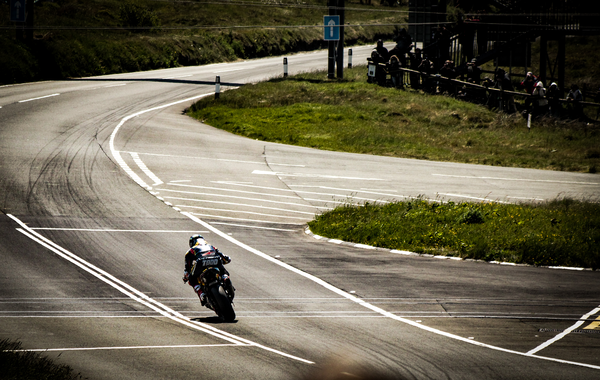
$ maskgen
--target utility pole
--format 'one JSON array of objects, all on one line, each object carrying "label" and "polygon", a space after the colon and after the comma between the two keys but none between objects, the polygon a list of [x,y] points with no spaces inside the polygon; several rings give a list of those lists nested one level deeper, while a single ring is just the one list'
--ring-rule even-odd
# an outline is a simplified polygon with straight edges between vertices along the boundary
[{"label": "utility pole", "polygon": [[26,0],[26,7],[27,11],[26,18],[26,31],[25,33],[27,42],[28,41],[33,41],[34,27],[34,0]]},{"label": "utility pole", "polygon": [[[335,55],[335,41],[329,39],[328,44],[328,79],[334,79],[335,75],[335,64],[336,60]],[[337,5],[337,0],[328,0],[329,14],[331,16],[336,16],[336,10],[335,6]]]},{"label": "utility pole", "polygon": [[328,40],[328,78],[331,79],[335,78],[336,70],[336,64],[337,66],[337,77],[341,79],[343,76],[344,37],[345,7],[345,0],[328,0],[329,16],[338,16],[339,23],[336,26],[336,34],[339,35],[339,39],[335,40]]},{"label": "utility pole", "polygon": [[338,10],[337,10],[339,17],[340,24],[339,29],[339,38],[337,52],[337,75],[338,79],[343,79],[344,59],[344,34],[345,12],[345,0],[337,0],[338,6]]}]

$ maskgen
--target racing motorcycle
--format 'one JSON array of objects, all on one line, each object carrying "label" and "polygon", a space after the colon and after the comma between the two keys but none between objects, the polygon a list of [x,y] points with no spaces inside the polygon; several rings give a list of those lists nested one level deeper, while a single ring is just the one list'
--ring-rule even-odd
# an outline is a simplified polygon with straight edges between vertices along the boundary
[{"label": "racing motorcycle", "polygon": [[234,321],[236,317],[232,302],[234,295],[233,287],[225,285],[221,271],[223,263],[221,258],[217,255],[201,256],[196,261],[192,268],[191,273],[192,276],[197,276],[199,282],[206,297],[206,307],[212,310],[218,315],[221,320],[228,322]]}]

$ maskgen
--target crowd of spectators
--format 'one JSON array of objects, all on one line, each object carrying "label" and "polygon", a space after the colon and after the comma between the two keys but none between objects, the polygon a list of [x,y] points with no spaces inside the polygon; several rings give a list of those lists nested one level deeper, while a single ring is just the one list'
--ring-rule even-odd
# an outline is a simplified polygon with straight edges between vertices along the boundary
[{"label": "crowd of spectators", "polygon": [[[515,98],[515,86],[509,74],[502,67],[497,67],[492,78],[482,78],[483,70],[477,64],[477,59],[473,57],[459,73],[449,55],[439,66],[434,62],[440,62],[439,56],[432,60],[418,48],[414,48],[410,35],[403,28],[395,40],[396,46],[388,51],[382,40],[378,40],[369,60],[370,68],[369,81],[384,86],[392,86],[396,88],[403,88],[407,85],[414,89],[418,89],[431,94],[446,94],[469,101],[480,102],[491,108],[496,108],[508,113],[519,112]],[[523,80],[516,85],[529,96],[524,96],[525,100],[521,108],[524,115],[530,114],[534,118],[543,116],[564,117],[581,120],[585,118],[582,104],[583,96],[578,86],[573,83],[565,99],[561,99],[562,92],[554,81],[547,89],[541,79],[529,71]],[[405,75],[401,68],[408,68],[420,73],[411,72]],[[451,80],[460,78],[463,83]],[[486,91],[491,88],[501,91]],[[468,83],[481,86],[469,86]]]}]

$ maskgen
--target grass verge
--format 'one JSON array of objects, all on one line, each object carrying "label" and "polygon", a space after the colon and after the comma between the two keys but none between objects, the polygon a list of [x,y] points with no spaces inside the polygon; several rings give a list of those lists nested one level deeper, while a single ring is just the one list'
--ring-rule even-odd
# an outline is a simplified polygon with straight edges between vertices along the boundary
[{"label": "grass verge", "polygon": [[16,342],[5,339],[0,342],[0,378],[2,380],[11,380],[15,379],[24,380],[37,380],[41,379],[52,380],[62,380],[81,379],[81,374],[74,374],[72,369],[68,366],[54,363],[54,361],[33,352],[21,352],[21,342]]},{"label": "grass verge", "polygon": [[220,99],[204,98],[190,108],[190,115],[211,125],[250,138],[329,150],[400,157],[479,164],[595,173],[600,167],[600,126],[577,122],[569,122],[548,118],[535,121],[529,131],[522,116],[495,113],[482,106],[462,101],[446,96],[429,96],[416,91],[384,88],[366,82],[366,67],[360,66],[345,71],[345,79],[340,81],[328,81],[324,72],[307,73],[284,79],[280,78],[222,93]]},{"label": "grass verge", "polygon": [[340,206],[308,223],[313,233],[332,238],[379,247],[423,253],[492,261],[519,263],[542,266],[566,266],[598,269],[600,265],[600,204],[580,201],[565,198],[539,204],[519,204],[511,205],[491,203],[449,203],[428,202],[421,199],[378,205],[367,203],[361,206],[350,205]]}]

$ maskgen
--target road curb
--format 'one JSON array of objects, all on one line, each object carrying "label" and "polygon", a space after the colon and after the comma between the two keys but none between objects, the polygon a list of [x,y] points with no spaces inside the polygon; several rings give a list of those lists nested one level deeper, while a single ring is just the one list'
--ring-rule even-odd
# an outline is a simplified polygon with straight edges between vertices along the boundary
[{"label": "road curb", "polygon": [[309,227],[306,227],[304,232],[315,239],[320,240],[324,240],[330,243],[364,249],[382,251],[409,256],[414,256],[459,261],[476,262],[508,266],[521,267],[528,267],[578,271],[593,271],[592,268],[571,267],[557,266],[538,266],[527,264],[520,264],[508,262],[490,261],[471,259],[465,259],[458,257],[427,254],[422,254],[414,252],[408,251],[377,247],[363,244],[359,244],[325,237],[312,233]]}]

